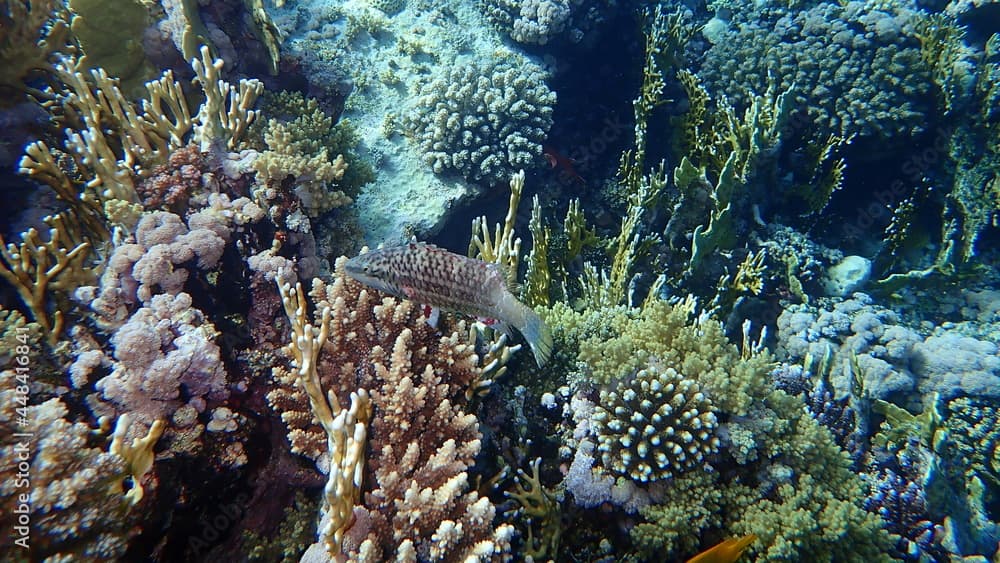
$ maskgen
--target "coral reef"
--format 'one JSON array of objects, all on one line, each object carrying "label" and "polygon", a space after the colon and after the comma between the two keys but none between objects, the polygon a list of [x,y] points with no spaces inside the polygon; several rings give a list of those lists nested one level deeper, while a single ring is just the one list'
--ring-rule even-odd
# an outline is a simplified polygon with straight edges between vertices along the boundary
[{"label": "coral reef", "polygon": [[920,14],[901,3],[879,4],[854,1],[840,4],[823,3],[801,11],[791,11],[772,21],[753,21],[753,12],[734,20],[707,52],[700,74],[713,92],[724,93],[740,105],[748,103],[747,92],[763,92],[770,87],[791,92],[792,104],[806,112],[817,128],[811,133],[819,140],[833,134],[846,138],[853,135],[876,136],[883,139],[915,134],[923,130],[933,109],[926,102],[931,69],[923,62],[913,24]]},{"label": "coral reef", "polygon": [[135,187],[144,209],[160,209],[181,212],[187,207],[188,200],[203,184],[203,176],[209,169],[203,154],[193,145],[173,151],[165,164],[155,167],[150,176],[141,179]]},{"label": "coral reef", "polygon": [[580,1],[556,0],[491,0],[482,2],[482,8],[488,17],[495,25],[507,27],[511,38],[521,43],[544,45],[565,29],[574,8],[578,7]]},{"label": "coral reef", "polygon": [[[635,485],[609,478],[589,457],[599,457],[592,445],[603,441],[604,426],[600,412],[615,409],[628,416],[620,401],[599,407],[574,397],[570,410],[577,422],[571,442],[578,448],[565,482],[570,493],[589,506],[606,500],[632,511],[639,509],[645,520],[634,528],[631,536],[647,556],[662,549],[677,556],[695,550],[697,538],[707,530],[723,528],[726,535],[756,534],[761,540],[750,548],[762,560],[808,557],[860,560],[879,557],[889,541],[878,518],[861,507],[858,500],[864,485],[850,469],[850,460],[831,434],[812,417],[801,398],[793,397],[766,384],[771,358],[754,343],[745,339],[742,353],[727,341],[720,324],[705,315],[695,317],[692,299],[673,305],[649,298],[639,311],[609,310],[587,314],[573,313],[556,305],[546,319],[553,327],[558,349],[577,354],[575,382],[578,397],[591,385],[615,387],[654,365],[674,366],[698,387],[702,400],[711,400],[717,410],[711,416],[718,421],[717,440],[706,435],[708,449],[696,448],[704,457],[699,470],[676,472],[663,485],[636,486],[643,481],[641,473]],[[690,516],[691,499],[707,499],[703,509]],[[689,409],[690,420],[708,406]],[[665,448],[649,447],[650,457]],[[664,455],[677,450],[668,445]]]},{"label": "coral reef", "polygon": [[[495,506],[472,489],[468,473],[481,446],[477,420],[468,410],[467,390],[476,384],[481,373],[472,344],[465,342],[468,332],[462,323],[451,333],[437,334],[414,303],[383,297],[346,277],[342,269],[346,258],[340,258],[332,284],[315,280],[310,294],[320,315],[315,322],[325,340],[319,343],[315,368],[320,389],[326,390],[331,404],[347,404],[348,394],[364,390],[371,396],[371,418],[366,427],[370,454],[365,462],[373,481],[362,486],[363,493],[350,520],[341,520],[344,553],[363,561],[378,561],[387,557],[464,558],[475,555],[482,560],[504,560],[514,528],[507,524],[494,526]],[[276,369],[277,386],[268,397],[288,425],[293,450],[319,460],[321,468],[331,463],[336,452],[328,449],[325,433],[315,425],[308,406],[315,393],[294,384],[296,375]],[[326,548],[314,545],[315,557],[321,557]],[[303,338],[298,338],[295,345],[303,347]]]},{"label": "coral reef", "polygon": [[[800,361],[808,354],[816,358],[832,353],[831,381],[838,396],[851,392],[852,377],[859,377],[863,388],[852,391],[876,398],[889,400],[903,398],[916,389],[923,395],[937,393],[946,399],[965,394],[974,396],[997,397],[1000,381],[1000,361],[996,347],[992,342],[963,334],[961,327],[951,328],[947,325],[920,331],[908,327],[894,311],[875,305],[867,294],[856,293],[852,298],[833,302],[829,309],[805,305],[794,305],[785,309],[778,318],[779,350],[787,359]],[[858,373],[852,374],[851,361],[856,361]]]},{"label": "coral reef", "polygon": [[[0,158],[8,202],[0,222],[0,532],[8,539],[2,558],[15,560],[658,561],[704,557],[742,535],[741,559],[760,561],[996,560],[1000,536],[1000,269],[998,265],[1000,44],[990,3],[978,0],[710,1],[671,6],[601,0],[124,0],[0,1]],[[345,275],[345,261],[364,245],[418,238],[449,251],[466,247],[461,223],[473,219],[468,256],[488,263],[551,326],[555,348],[543,369],[525,356],[519,334],[502,334],[490,320],[438,314],[408,288],[392,298]]]}]

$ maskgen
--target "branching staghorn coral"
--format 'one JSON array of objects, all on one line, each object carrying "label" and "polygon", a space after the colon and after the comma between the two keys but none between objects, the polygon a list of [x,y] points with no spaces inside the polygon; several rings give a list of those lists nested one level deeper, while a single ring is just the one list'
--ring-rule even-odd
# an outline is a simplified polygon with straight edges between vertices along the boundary
[{"label": "branching staghorn coral", "polygon": [[505,273],[509,282],[516,281],[521,252],[521,239],[515,235],[515,223],[517,215],[517,211],[524,186],[525,175],[523,169],[511,176],[509,184],[511,193],[508,204],[508,209],[502,226],[497,224],[491,237],[486,217],[480,216],[473,219],[468,256],[499,265]]},{"label": "branching staghorn coral", "polygon": [[[363,494],[343,535],[343,555],[363,561],[379,561],[401,557],[407,558],[463,560],[475,556],[483,560],[504,560],[513,530],[509,525],[494,526],[495,507],[471,488],[468,473],[481,446],[477,418],[467,410],[467,393],[482,377],[474,346],[466,340],[469,329],[462,323],[442,335],[428,325],[420,308],[411,302],[384,297],[346,277],[343,257],[337,261],[335,278],[330,285],[315,279],[310,294],[320,317],[311,326],[329,326],[316,361],[320,389],[327,391],[327,404],[347,404],[350,393],[366,388],[371,401],[371,416],[367,425],[368,452],[365,466],[372,479],[362,484]],[[276,387],[267,398],[288,426],[292,450],[318,460],[321,469],[335,453],[329,451],[325,431],[315,425],[308,393],[294,384],[297,374],[275,367]]]}]

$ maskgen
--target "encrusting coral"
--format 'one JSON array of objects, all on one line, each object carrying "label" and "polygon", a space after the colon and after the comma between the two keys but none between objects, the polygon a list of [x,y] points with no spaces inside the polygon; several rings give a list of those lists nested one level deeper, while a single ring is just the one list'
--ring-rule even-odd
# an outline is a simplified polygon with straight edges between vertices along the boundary
[{"label": "encrusting coral", "polygon": [[[364,463],[372,481],[363,483],[360,501],[353,511],[353,521],[341,521],[343,554],[361,561],[381,561],[392,557],[482,561],[507,559],[513,528],[509,525],[494,526],[495,506],[471,488],[469,472],[481,447],[477,418],[468,411],[467,390],[479,381],[481,368],[464,323],[459,323],[452,332],[437,333],[415,303],[384,297],[348,278],[342,269],[346,258],[337,260],[335,279],[329,285],[315,279],[310,294],[318,313],[313,332],[326,325],[328,333],[316,360],[319,388],[327,394],[328,405],[347,404],[352,393],[370,395],[371,417],[366,426],[369,453]],[[309,397],[317,394],[303,389],[295,372],[275,367],[276,387],[267,398],[288,426],[293,450],[318,460],[321,470],[340,460],[338,451],[328,451],[327,433],[315,424]],[[326,546],[314,545],[305,556],[326,557]]]}]

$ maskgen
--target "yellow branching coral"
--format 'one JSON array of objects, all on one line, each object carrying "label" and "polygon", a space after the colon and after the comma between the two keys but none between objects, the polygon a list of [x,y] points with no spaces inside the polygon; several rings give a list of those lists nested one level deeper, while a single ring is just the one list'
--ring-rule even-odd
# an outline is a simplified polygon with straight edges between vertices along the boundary
[{"label": "yellow branching coral", "polygon": [[371,409],[367,393],[363,388],[350,394],[350,408],[342,408],[335,392],[324,393],[317,370],[319,351],[328,338],[331,309],[325,306],[319,314],[319,327],[309,323],[306,311],[306,303],[300,283],[293,289],[289,283],[279,281],[279,289],[286,314],[292,326],[292,341],[286,349],[289,355],[294,358],[296,383],[306,394],[313,414],[325,432],[329,459],[328,478],[324,491],[324,523],[321,534],[328,553],[335,558],[341,554],[344,531],[351,523],[354,506],[359,499],[364,467],[364,450]]},{"label": "yellow branching coral", "polygon": [[26,91],[40,98],[45,98],[44,93],[28,86],[26,82],[34,74],[49,72],[53,69],[51,59],[56,52],[66,49],[70,36],[68,23],[68,11],[63,0],[4,0],[0,5],[0,84],[0,90]]},{"label": "yellow branching coral", "polygon": [[[524,515],[528,525],[524,554],[538,560],[556,560],[562,533],[561,506],[555,493],[542,485],[539,473],[541,458],[537,458],[532,462],[530,476],[519,467],[514,489],[505,493],[521,505],[520,512]],[[540,530],[540,537],[534,538],[534,527],[537,522]]]},{"label": "yellow branching coral", "polygon": [[525,276],[525,282],[521,297],[528,306],[546,305],[550,304],[550,294],[551,278],[548,261],[548,250],[551,233],[550,229],[543,225],[539,200],[537,194],[532,201],[532,213],[529,225],[529,229],[532,235],[532,247],[528,257],[528,266]]},{"label": "yellow branching coral", "polygon": [[587,227],[583,212],[580,208],[580,201],[578,198],[570,201],[564,221],[564,234],[567,240],[567,244],[565,260],[567,264],[573,262],[576,258],[580,256],[584,248],[596,245],[598,241],[596,233]]},{"label": "yellow branching coral", "polygon": [[66,126],[65,153],[39,140],[28,145],[19,164],[21,172],[50,186],[69,209],[46,220],[52,231],[48,241],[43,242],[36,231],[23,232],[21,245],[8,244],[0,255],[0,275],[13,284],[38,321],[46,327],[52,339],[58,338],[63,323],[61,313],[54,313],[51,319],[46,311],[50,292],[64,292],[86,283],[93,272],[87,263],[93,252],[110,238],[113,227],[133,228],[142,210],[135,183],[167,160],[169,154],[187,143],[185,138],[193,129],[196,139],[209,146],[217,140],[234,147],[248,124],[257,116],[250,108],[263,86],[257,81],[242,81],[239,91],[220,78],[218,72],[223,62],[207,60],[208,52],[202,49],[203,61],[191,61],[207,98],[197,116],[192,119],[182,90],[169,70],[159,79],[146,84],[149,97],[138,110],[122,93],[116,80],[100,68],[85,71],[77,58],[65,57],[50,70],[62,87],[50,89],[48,96],[61,106],[60,118]]},{"label": "yellow branching coral", "polygon": [[[498,265],[504,273],[509,287],[516,287],[521,253],[521,239],[515,236],[515,226],[517,211],[524,186],[525,174],[522,170],[512,175],[509,183],[511,192],[503,225],[497,224],[491,237],[486,216],[480,216],[473,219],[468,255]],[[490,336],[488,369],[484,371],[483,382],[488,382],[503,374],[506,370],[505,364],[513,354],[520,349],[521,345],[508,346],[504,334],[494,331]],[[529,285],[539,292],[541,280],[531,280],[544,274],[538,259],[544,256],[533,253],[532,267],[529,266]],[[543,271],[547,274],[547,268]]]},{"label": "yellow branching coral", "polygon": [[[135,438],[130,442],[126,442],[126,436],[132,424],[132,417],[126,413],[118,418],[109,452],[122,458],[132,479],[132,488],[123,496],[132,505],[138,504],[144,498],[144,491],[141,481],[145,474],[152,468],[155,457],[153,448],[165,429],[167,423],[163,420],[156,420],[151,424],[147,434],[141,438]],[[115,481],[112,487],[112,492],[120,492],[125,476]]]},{"label": "yellow branching coral", "polygon": [[65,293],[76,287],[92,282],[95,274],[86,262],[90,251],[90,243],[71,240],[71,231],[57,218],[48,219],[52,226],[45,241],[33,228],[22,234],[21,244],[5,243],[0,235],[0,275],[14,287],[32,315],[48,336],[50,342],[56,342],[63,329],[65,319],[62,310],[49,311],[48,300],[51,292]]},{"label": "yellow branching coral", "polygon": [[468,254],[471,257],[498,264],[507,275],[508,282],[513,283],[516,279],[520,259],[521,239],[515,236],[515,224],[517,211],[524,185],[524,170],[512,175],[510,182],[511,193],[508,206],[508,210],[502,226],[498,224],[492,237],[485,216],[477,217],[473,220],[472,231]]},{"label": "yellow branching coral", "polygon": [[193,58],[191,63],[196,76],[195,81],[200,84],[206,97],[196,117],[196,124],[194,130],[194,139],[200,143],[203,151],[207,151],[213,142],[223,142],[229,150],[236,148],[247,127],[256,119],[257,113],[253,108],[257,98],[263,91],[263,83],[254,79],[241,79],[237,88],[221,78],[221,72],[224,62],[220,59],[212,60],[209,50],[205,45],[200,48],[200,58]]},{"label": "yellow branching coral", "polygon": [[[679,12],[669,15],[658,9],[653,15],[646,37],[645,61],[640,95],[632,102],[635,116],[634,148],[621,156],[618,172],[618,182],[625,194],[628,206],[619,234],[609,245],[612,256],[610,271],[600,270],[591,263],[585,264],[582,282],[583,300],[592,307],[599,308],[632,301],[631,291],[636,280],[632,273],[637,260],[645,254],[656,239],[655,235],[643,235],[641,228],[645,214],[656,205],[668,182],[663,162],[649,174],[645,174],[648,119],[656,108],[665,102],[662,93],[665,83],[663,76],[663,58],[683,48],[684,27]],[[662,283],[659,279],[654,285]]]}]

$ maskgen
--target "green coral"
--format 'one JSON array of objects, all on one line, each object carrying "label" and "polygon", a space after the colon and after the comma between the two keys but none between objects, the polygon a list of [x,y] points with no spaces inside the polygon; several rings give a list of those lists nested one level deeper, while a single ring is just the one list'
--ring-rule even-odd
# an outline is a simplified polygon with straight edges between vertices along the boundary
[{"label": "green coral", "polygon": [[975,398],[962,397],[951,401],[948,405],[949,415],[944,425],[949,432],[954,453],[960,464],[969,468],[975,473],[995,487],[1000,487],[1000,406]]},{"label": "green coral", "polygon": [[354,125],[347,119],[336,119],[321,109],[317,100],[305,97],[300,92],[282,91],[276,94],[265,95],[263,102],[263,113],[271,118],[283,123],[290,123],[302,143],[302,149],[314,154],[324,147],[333,155],[343,155],[347,168],[338,186],[348,197],[355,197],[364,185],[373,181],[376,176],[371,164],[358,156],[355,150],[361,139]]},{"label": "green coral", "polygon": [[651,555],[658,553],[694,553],[698,547],[698,536],[694,531],[722,526],[722,512],[728,490],[722,484],[719,474],[714,472],[694,471],[675,477],[661,502],[640,510],[645,521],[634,526],[630,535],[637,548],[642,552]]},{"label": "green coral", "polygon": [[295,180],[296,190],[308,215],[315,217],[333,209],[350,203],[364,185],[375,178],[370,165],[356,156],[353,149],[359,138],[352,125],[346,119],[338,122],[321,108],[315,99],[307,98],[297,92],[282,91],[265,97],[264,107],[269,118],[259,131],[267,147],[253,164],[264,183],[280,183],[291,175]]},{"label": "green coral", "polygon": [[689,298],[675,305],[651,298],[642,309],[629,311],[615,319],[605,311],[597,314],[595,320],[612,319],[613,324],[581,339],[578,358],[586,365],[587,376],[596,383],[603,384],[622,380],[644,368],[654,360],[664,365],[673,367],[687,377],[697,381],[721,411],[736,415],[746,415],[753,397],[761,397],[768,388],[765,374],[772,364],[767,355],[754,355],[743,359],[739,350],[727,341],[722,324],[702,316],[695,316],[696,302]]},{"label": "green coral", "polygon": [[[996,109],[1000,100],[1000,34],[993,34],[979,50],[967,45],[965,31],[951,14],[928,14],[915,21],[914,33],[920,42],[923,61],[930,69],[938,100],[938,110],[942,118],[943,135],[947,135],[947,157],[937,171],[935,183],[945,195],[943,202],[929,196],[930,190],[909,202],[910,209],[890,226],[887,236],[894,248],[901,248],[910,239],[927,237],[926,228],[907,229],[906,220],[924,210],[920,207],[940,208],[940,242],[937,255],[909,267],[909,271],[889,273],[879,284],[891,291],[906,282],[952,276],[975,257],[980,234],[989,226],[996,226],[1000,211],[1000,120]],[[894,256],[887,269],[899,268],[902,257]]]},{"label": "green coral", "polygon": [[[621,307],[575,312],[560,303],[544,311],[561,354],[576,354],[561,361],[578,369],[572,384],[579,390],[591,385],[624,393],[638,373],[652,365],[670,366],[698,385],[705,398],[711,400],[727,438],[719,444],[719,453],[702,463],[707,472],[691,471],[674,475],[660,497],[642,511],[645,521],[635,527],[631,536],[644,555],[662,557],[667,552],[673,559],[697,550],[699,539],[755,533],[759,539],[750,549],[762,560],[882,561],[890,539],[879,516],[865,511],[860,504],[864,496],[863,482],[852,472],[847,454],[835,442],[832,434],[808,413],[802,399],[771,388],[767,376],[773,366],[770,356],[746,336],[741,350],[728,341],[721,323],[704,314],[695,314],[696,304],[691,298],[672,304],[650,297],[640,309]],[[629,409],[602,400],[597,409],[629,416]]]},{"label": "green coral", "polygon": [[244,532],[244,538],[247,561],[255,562],[259,561],[289,563],[298,561],[309,545],[315,541],[315,515],[318,510],[318,498],[309,498],[301,491],[297,491],[292,503],[285,508],[283,518],[276,531],[271,537],[264,537],[252,531]]},{"label": "green coral", "polygon": [[[46,93],[27,84],[32,79],[54,70],[53,59],[56,52],[68,50],[70,40],[69,17],[65,3],[59,0],[7,0],[0,5],[0,52],[0,91],[28,92],[40,99],[48,99]],[[4,107],[21,98],[4,96],[0,98]]]},{"label": "green coral", "polygon": [[736,244],[736,208],[745,208],[751,182],[767,164],[782,140],[782,132],[789,113],[791,97],[788,90],[777,92],[773,85],[761,96],[754,96],[742,116],[723,98],[717,102],[712,113],[705,110],[709,98],[704,88],[692,75],[682,73],[682,84],[687,89],[689,99],[696,101],[687,119],[683,145],[687,150],[673,173],[674,183],[681,194],[672,211],[676,218],[667,225],[667,235],[673,242],[687,237],[686,228],[692,223],[697,223],[690,234],[691,240],[689,270],[695,270],[717,249],[730,249]]},{"label": "green coral", "polygon": [[116,0],[112,3],[105,0],[70,0],[69,7],[74,13],[71,24],[71,30],[79,42],[86,57],[86,65],[90,68],[104,68],[110,75],[118,78],[125,92],[144,94],[143,83],[154,78],[157,72],[146,57],[142,42],[144,33],[151,20],[147,7],[138,0]]}]

